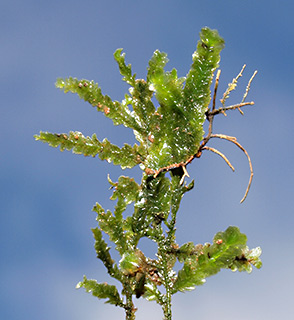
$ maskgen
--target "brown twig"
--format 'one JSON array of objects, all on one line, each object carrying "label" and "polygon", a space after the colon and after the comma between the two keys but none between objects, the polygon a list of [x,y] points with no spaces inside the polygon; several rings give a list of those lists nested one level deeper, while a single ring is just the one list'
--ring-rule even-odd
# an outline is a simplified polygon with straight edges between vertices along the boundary
[{"label": "brown twig", "polygon": [[225,111],[237,109],[239,110],[241,108],[248,105],[254,105],[254,102],[252,101],[250,102],[242,102],[238,104],[233,105],[226,107],[221,107],[212,111],[209,112],[209,114],[214,116],[220,113],[224,113]]},{"label": "brown twig", "polygon": [[181,166],[184,172],[184,173],[181,178],[180,183],[180,185],[182,185],[184,181],[185,176],[186,177],[190,177],[188,173],[185,165],[183,165]]},{"label": "brown twig", "polygon": [[229,83],[227,88],[223,95],[223,98],[220,100],[223,106],[225,106],[225,102],[229,96],[230,92],[234,90],[236,90],[235,89],[237,85],[238,80],[243,74],[243,72],[246,66],[246,64],[244,64],[241,70],[237,76],[233,79],[231,83]]},{"label": "brown twig", "polygon": [[248,184],[244,195],[240,202],[241,203],[245,200],[247,196],[252,182],[253,176],[253,169],[251,160],[249,155],[245,148],[239,143],[235,137],[225,135],[221,134],[213,134],[212,133],[211,138],[218,138],[223,139],[229,141],[233,143],[241,149],[247,157],[250,169],[250,176]]},{"label": "brown twig", "polygon": [[232,170],[233,171],[235,171],[234,167],[232,165],[225,155],[218,150],[214,148],[205,146],[201,149],[204,150],[208,150],[213,152],[217,154],[224,159],[224,160],[227,164]]},{"label": "brown twig", "polygon": [[217,72],[215,82],[214,93],[213,100],[212,111],[216,110],[215,109],[215,104],[217,91],[219,82],[220,74],[221,74],[221,70],[219,69]]},{"label": "brown twig", "polygon": [[243,98],[241,102],[242,103],[244,102],[247,96],[250,89],[251,84],[253,80],[257,73],[257,69],[253,74],[249,81],[247,85],[246,90],[243,96]]}]

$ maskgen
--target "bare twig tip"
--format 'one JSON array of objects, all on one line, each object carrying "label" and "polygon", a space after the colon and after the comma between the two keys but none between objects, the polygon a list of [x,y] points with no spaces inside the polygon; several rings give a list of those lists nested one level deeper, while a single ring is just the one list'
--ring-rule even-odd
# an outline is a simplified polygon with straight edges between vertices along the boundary
[{"label": "bare twig tip", "polygon": [[235,171],[235,169],[231,163],[230,162],[225,155],[218,150],[214,148],[205,146],[206,147],[203,147],[204,150],[208,150],[213,152],[217,154],[224,159],[224,160],[227,164],[232,170],[233,171]]}]

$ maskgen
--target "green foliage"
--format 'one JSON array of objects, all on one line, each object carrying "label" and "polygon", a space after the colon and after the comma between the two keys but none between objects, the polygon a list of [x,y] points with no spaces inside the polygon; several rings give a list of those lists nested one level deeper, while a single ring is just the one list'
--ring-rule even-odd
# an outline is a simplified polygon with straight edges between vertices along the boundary
[{"label": "green foliage", "polygon": [[[135,80],[135,75],[132,75],[131,66],[125,64],[125,55],[121,53],[123,49],[118,49],[114,55],[124,80],[131,86],[130,90],[131,96],[127,95],[121,103],[112,100],[107,96],[102,95],[101,90],[93,81],[81,80],[75,78],[57,79],[56,86],[66,92],[76,93],[83,99],[112,119],[115,125],[122,124],[134,130],[136,139],[140,142],[140,146],[131,147],[127,145],[121,149],[111,144],[106,140],[99,142],[96,136],[86,138],[80,133],[71,132],[70,135],[41,133],[36,139],[47,142],[54,147],[60,145],[61,150],[72,149],[76,153],[94,156],[98,154],[100,158],[119,164],[124,168],[133,166],[140,163],[144,169],[154,171],[186,161],[198,151],[203,135],[203,124],[210,99],[210,87],[214,72],[220,59],[220,52],[223,47],[224,41],[216,31],[205,28],[200,32],[200,40],[197,45],[197,49],[193,55],[193,62],[187,77],[179,78],[175,69],[169,72],[164,71],[164,67],[168,60],[165,54],[156,50],[149,63],[147,81],[141,79]],[[151,100],[154,93],[159,105],[157,110]],[[133,112],[129,109],[128,105],[132,106]]]},{"label": "green foliage", "polygon": [[92,81],[84,80],[86,79],[79,80],[75,78],[70,77],[63,79],[57,78],[56,87],[62,89],[66,93],[68,92],[77,93],[81,99],[83,99],[88,102],[93,106],[97,108],[97,110],[103,112],[105,116],[113,120],[113,122],[116,126],[122,124],[127,127],[140,131],[141,129],[136,120],[135,116],[131,112],[127,106],[116,101],[112,101],[110,97],[102,94],[100,89],[97,84]]},{"label": "green foliage", "polygon": [[122,50],[124,49],[117,49],[114,54],[114,57],[118,64],[121,75],[125,76],[124,77],[123,80],[127,82],[130,85],[134,87],[135,85],[135,76],[137,75],[132,75],[131,66],[130,64],[128,65],[125,64],[125,53],[122,54]]},{"label": "green foliage", "polygon": [[147,160],[147,167],[156,170],[173,164],[187,161],[191,155],[196,154],[203,136],[203,124],[210,99],[210,87],[214,72],[218,65],[220,58],[220,52],[224,45],[224,40],[220,37],[216,31],[205,28],[201,31],[197,49],[193,55],[193,62],[190,70],[186,78],[178,78],[175,68],[170,72],[165,72],[164,67],[168,60],[165,55],[156,50],[150,62],[147,77],[148,81],[154,89],[156,97],[160,105],[157,111],[160,118],[160,126],[152,133],[154,141],[151,146]]},{"label": "green foliage", "polygon": [[123,302],[115,286],[114,285],[110,285],[106,283],[99,283],[98,284],[96,280],[88,280],[84,275],[84,277],[83,281],[79,282],[76,287],[79,288],[84,287],[87,292],[91,292],[93,296],[94,296],[100,299],[109,299],[105,302],[108,303],[113,304],[117,306],[123,306]]},{"label": "green foliage", "polygon": [[82,154],[85,156],[90,156],[95,157],[97,154],[101,160],[106,160],[116,165],[120,165],[123,169],[126,168],[131,168],[135,166],[141,162],[141,158],[140,151],[144,152],[136,143],[132,148],[130,145],[126,144],[121,148],[111,143],[105,138],[101,143],[97,138],[95,134],[92,135],[92,137],[84,137],[81,132],[75,132],[71,132],[68,134],[54,134],[46,132],[40,132],[40,136],[35,136],[37,140],[48,143],[51,147],[56,147],[60,146],[61,151],[67,150],[71,150],[77,154]]},{"label": "green foliage", "polygon": [[[110,199],[116,202],[113,212],[106,210],[97,202],[93,209],[97,216],[98,227],[92,229],[97,257],[102,261],[109,275],[120,282],[122,289],[120,294],[116,286],[89,280],[85,277],[77,286],[83,288],[97,298],[125,309],[127,320],[135,320],[133,296],[154,300],[162,307],[165,320],[171,320],[171,296],[177,292],[191,290],[204,283],[206,278],[226,269],[251,272],[253,267],[261,268],[260,247],[250,250],[247,246],[247,237],[236,227],[229,227],[226,231],[217,233],[214,238],[212,244],[196,245],[191,241],[179,247],[176,241],[176,219],[182,197],[187,192],[194,188],[194,180],[187,185],[184,180],[188,175],[186,167],[193,159],[200,157],[203,150],[210,149],[221,156],[230,164],[224,155],[212,148],[204,147],[212,136],[212,122],[214,115],[249,104],[245,102],[253,76],[250,80],[241,104],[225,108],[224,103],[235,86],[244,69],[230,85],[221,101],[224,106],[216,110],[214,96],[212,109],[209,109],[213,76],[220,60],[220,53],[224,46],[224,41],[215,29],[203,28],[200,33],[200,39],[192,58],[192,66],[185,77],[178,77],[176,70],[164,71],[168,60],[166,54],[156,50],[149,61],[146,80],[136,78],[136,74],[132,73],[131,65],[125,63],[125,55],[121,49],[117,49],[114,56],[124,80],[130,87],[122,102],[114,101],[107,95],[103,95],[98,84],[84,79],[80,80],[70,77],[57,80],[56,86],[65,92],[75,93],[113,121],[114,125],[122,125],[132,129],[138,144],[119,147],[111,143],[106,139],[99,141],[94,133],[90,138],[77,131],[59,134],[41,132],[35,138],[61,150],[70,150],[74,153],[99,158],[120,166],[124,169],[139,165],[142,170],[142,180],[140,185],[131,177],[121,176],[116,183],[107,178],[113,192]],[[138,247],[139,241],[144,237],[157,244],[156,259],[149,259]],[[120,257],[119,262],[113,259],[105,236],[113,243]],[[223,135],[214,135],[234,143],[246,154],[251,167],[250,159],[246,151],[234,138]],[[203,124],[206,118],[209,120],[209,134],[204,138]],[[184,266],[177,272],[173,270],[176,260]],[[127,214],[127,206],[133,203],[133,213]],[[216,94],[218,80],[217,77],[215,89]],[[158,102],[155,106],[154,96]]]},{"label": "green foliage", "polygon": [[250,251],[246,245],[247,239],[246,235],[241,233],[237,227],[229,227],[226,231],[217,233],[215,236],[212,244],[199,245],[195,246],[190,242],[182,246],[176,253],[180,262],[184,262],[183,268],[179,271],[173,287],[173,293],[180,291],[191,290],[195,288],[195,286],[204,284],[206,278],[217,273],[222,269],[230,269],[233,271],[245,271],[249,273],[252,271],[252,264],[259,268],[262,266],[259,257],[261,253],[260,247]]},{"label": "green foliage", "polygon": [[[218,34],[217,30],[211,30],[207,28],[203,28],[200,34],[201,41],[198,42],[196,50],[193,55],[193,63],[186,79],[186,84],[184,89],[185,101],[189,104],[185,106],[192,112],[190,113],[197,113],[200,106],[200,112],[199,117],[202,118],[210,102],[210,87],[214,72],[218,66],[221,51],[224,47],[224,41]],[[197,117],[195,123],[197,123]]]},{"label": "green foliage", "polygon": [[119,264],[120,268],[124,274],[129,275],[133,275],[139,271],[146,262],[145,256],[143,254],[140,250],[136,249],[136,250],[129,251],[125,251],[125,253],[123,254]]}]

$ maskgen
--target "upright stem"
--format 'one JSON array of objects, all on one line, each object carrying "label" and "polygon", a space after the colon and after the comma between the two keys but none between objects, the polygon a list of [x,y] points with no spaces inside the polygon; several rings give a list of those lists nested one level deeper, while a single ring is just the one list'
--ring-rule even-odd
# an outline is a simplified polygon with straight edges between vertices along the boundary
[{"label": "upright stem", "polygon": [[171,290],[171,282],[169,269],[168,264],[168,258],[167,256],[168,254],[165,248],[161,258],[162,258],[163,274],[164,284],[166,292],[164,299],[163,311],[164,313],[164,320],[170,320],[172,319],[171,302],[171,295],[172,297]]},{"label": "upright stem", "polygon": [[173,272],[172,268],[173,264],[170,255],[171,249],[175,241],[175,235],[176,227],[175,229],[176,220],[176,216],[179,204],[181,200],[181,196],[179,196],[179,191],[180,183],[182,172],[182,168],[174,170],[174,172],[171,181],[171,191],[172,193],[170,203],[170,208],[171,218],[167,225],[169,230],[167,233],[167,235],[161,243],[161,251],[163,271],[164,284],[166,292],[165,297],[165,302],[163,307],[164,317],[165,320],[171,320],[172,318],[171,302],[172,294],[172,280]]},{"label": "upright stem", "polygon": [[125,309],[126,315],[126,320],[135,320],[135,312],[136,310],[133,303],[132,298],[132,291],[129,285],[127,285],[126,287],[125,285],[126,299]]}]

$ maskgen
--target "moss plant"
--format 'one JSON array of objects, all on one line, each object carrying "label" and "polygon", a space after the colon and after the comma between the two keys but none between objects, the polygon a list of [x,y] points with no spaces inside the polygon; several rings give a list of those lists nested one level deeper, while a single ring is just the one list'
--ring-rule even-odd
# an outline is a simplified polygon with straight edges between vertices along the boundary
[{"label": "moss plant", "polygon": [[[113,191],[111,199],[117,202],[113,212],[106,210],[97,202],[93,209],[97,215],[97,227],[92,229],[97,257],[102,261],[109,275],[121,283],[122,291],[113,285],[83,278],[76,287],[82,287],[96,297],[125,310],[127,320],[135,319],[134,296],[156,301],[162,308],[165,320],[172,320],[172,296],[178,292],[189,291],[204,283],[206,278],[217,273],[222,269],[227,269],[250,272],[253,266],[261,268],[260,254],[262,250],[258,247],[250,250],[246,244],[248,238],[235,227],[229,226],[225,231],[216,233],[211,243],[197,244],[190,242],[180,245],[176,241],[176,219],[181,200],[185,193],[193,190],[194,182],[186,183],[185,178],[189,177],[186,166],[201,156],[205,149],[220,155],[233,170],[234,168],[224,154],[207,144],[213,138],[225,139],[233,143],[244,152],[248,159],[251,173],[248,186],[242,201],[246,198],[253,175],[251,161],[247,152],[234,137],[213,133],[213,122],[215,115],[237,109],[241,112],[241,107],[254,104],[245,101],[254,75],[250,79],[242,100],[239,104],[226,107],[225,103],[231,91],[235,89],[238,79],[244,71],[244,66],[236,78],[229,85],[221,100],[221,106],[216,108],[216,94],[221,70],[216,73],[214,90],[211,94],[212,81],[220,60],[220,53],[224,46],[224,41],[214,29],[202,28],[196,50],[192,57],[192,65],[186,77],[179,78],[175,69],[168,72],[163,70],[168,60],[166,54],[156,50],[149,62],[146,80],[136,79],[136,75],[132,73],[131,66],[125,63],[125,55],[120,48],[113,54],[121,74],[130,87],[122,102],[114,101],[108,96],[103,94],[97,83],[83,79],[69,78],[57,79],[56,86],[66,92],[75,93],[113,121],[113,125],[121,125],[133,129],[137,144],[118,147],[107,140],[99,141],[95,134],[88,138],[78,131],[65,134],[57,134],[42,132],[35,138],[61,150],[71,150],[75,153],[99,158],[120,166],[124,169],[139,165],[142,171],[142,179],[140,184],[130,177],[121,176],[116,183],[108,179]],[[138,242],[145,237],[157,244],[157,259],[151,259],[138,249]],[[121,257],[120,261],[116,261],[112,258],[109,245],[103,237],[106,233]],[[128,216],[123,215],[127,206],[133,204],[133,214]],[[208,132],[204,134],[203,125],[205,121],[209,121]],[[177,260],[182,266],[178,272],[173,269]],[[157,100],[156,106],[153,102],[153,95]]]}]

